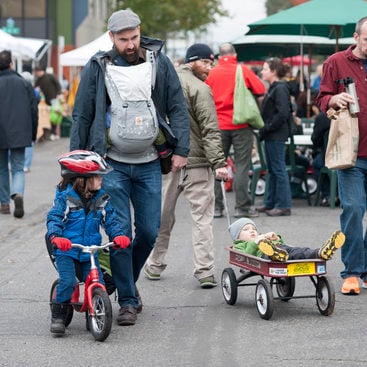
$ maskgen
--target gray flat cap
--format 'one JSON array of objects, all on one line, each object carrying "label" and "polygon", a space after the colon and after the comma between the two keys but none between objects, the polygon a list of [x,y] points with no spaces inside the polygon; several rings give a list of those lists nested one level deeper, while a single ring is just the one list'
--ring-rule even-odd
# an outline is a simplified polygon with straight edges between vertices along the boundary
[{"label": "gray flat cap", "polygon": [[108,30],[114,33],[117,33],[127,29],[133,29],[139,26],[141,23],[140,19],[137,14],[136,14],[129,9],[125,9],[127,10],[121,10],[114,12],[111,16],[108,21],[108,25],[107,26]]}]

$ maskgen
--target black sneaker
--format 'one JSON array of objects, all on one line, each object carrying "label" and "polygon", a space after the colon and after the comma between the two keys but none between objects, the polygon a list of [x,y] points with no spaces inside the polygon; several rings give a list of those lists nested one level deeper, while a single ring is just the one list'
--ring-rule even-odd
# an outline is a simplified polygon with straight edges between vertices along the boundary
[{"label": "black sneaker", "polygon": [[289,256],[288,252],[284,249],[279,246],[275,245],[272,241],[266,239],[259,241],[258,247],[261,252],[268,256],[271,260],[276,261],[284,262],[288,260]]},{"label": "black sneaker", "polygon": [[15,208],[13,216],[17,218],[22,218],[24,215],[23,198],[21,195],[17,194],[13,197]]}]

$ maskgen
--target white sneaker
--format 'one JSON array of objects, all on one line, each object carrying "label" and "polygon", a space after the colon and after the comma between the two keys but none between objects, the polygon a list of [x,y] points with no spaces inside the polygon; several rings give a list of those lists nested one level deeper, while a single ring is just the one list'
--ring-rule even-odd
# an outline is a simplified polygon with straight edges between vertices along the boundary
[{"label": "white sneaker", "polygon": [[364,280],[362,283],[362,288],[367,289],[367,280]]}]

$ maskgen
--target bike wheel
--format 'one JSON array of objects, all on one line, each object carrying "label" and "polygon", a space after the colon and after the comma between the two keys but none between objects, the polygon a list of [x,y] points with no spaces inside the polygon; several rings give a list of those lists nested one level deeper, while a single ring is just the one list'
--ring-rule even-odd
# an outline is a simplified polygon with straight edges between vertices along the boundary
[{"label": "bike wheel", "polygon": [[316,290],[316,297],[317,305],[319,310],[322,315],[328,316],[332,314],[335,306],[335,293],[333,285],[329,282],[328,277],[320,276],[317,283]]},{"label": "bike wheel", "polygon": [[[51,287],[50,294],[50,310],[56,297],[56,292],[59,281],[59,279],[58,279],[54,281]],[[65,327],[68,327],[72,321],[74,310],[72,305],[68,305],[67,307],[67,311],[65,321]]]},{"label": "bike wheel", "polygon": [[264,279],[260,279],[257,284],[255,294],[255,300],[257,309],[259,314],[262,318],[266,320],[270,319],[273,313],[274,307],[274,300],[271,287],[268,281]]},{"label": "bike wheel", "polygon": [[237,282],[235,274],[232,268],[227,268],[223,270],[221,279],[222,293],[227,304],[232,305],[236,303],[238,293],[237,290]]},{"label": "bike wheel", "polygon": [[88,318],[89,328],[96,341],[104,341],[109,335],[111,330],[112,322],[112,306],[108,294],[100,288],[97,287],[93,289],[92,296],[92,308],[94,313],[93,317],[88,311]]}]

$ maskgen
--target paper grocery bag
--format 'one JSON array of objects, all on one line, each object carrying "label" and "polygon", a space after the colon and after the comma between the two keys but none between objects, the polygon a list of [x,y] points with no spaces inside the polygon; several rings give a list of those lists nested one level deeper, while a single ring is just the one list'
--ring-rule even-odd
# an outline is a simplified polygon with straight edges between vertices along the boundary
[{"label": "paper grocery bag", "polygon": [[357,158],[359,138],[358,119],[357,117],[352,117],[348,109],[343,109],[336,111],[331,108],[327,112],[327,116],[331,121],[325,158],[325,166],[330,169],[346,169],[354,166]]}]

